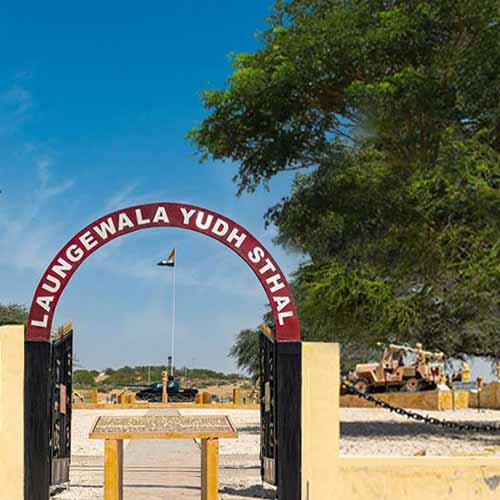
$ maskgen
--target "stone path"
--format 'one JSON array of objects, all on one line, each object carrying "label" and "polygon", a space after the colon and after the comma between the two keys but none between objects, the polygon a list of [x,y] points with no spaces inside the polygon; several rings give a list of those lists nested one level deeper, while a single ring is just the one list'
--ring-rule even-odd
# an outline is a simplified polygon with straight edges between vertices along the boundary
[{"label": "stone path", "polygon": [[[192,440],[131,440],[125,450],[124,457],[124,499],[151,500],[200,499],[200,450],[197,444]],[[178,415],[177,410],[162,410],[161,415]],[[156,413],[148,411],[148,416]]]}]

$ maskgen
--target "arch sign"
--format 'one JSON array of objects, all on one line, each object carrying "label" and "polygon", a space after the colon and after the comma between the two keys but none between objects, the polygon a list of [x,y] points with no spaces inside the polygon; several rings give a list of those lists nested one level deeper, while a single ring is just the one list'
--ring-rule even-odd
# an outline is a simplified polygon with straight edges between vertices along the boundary
[{"label": "arch sign", "polygon": [[105,215],[87,226],[74,236],[58,253],[44,273],[34,295],[26,329],[27,341],[48,341],[56,307],[61,295],[74,273],[87,257],[109,242],[120,236],[142,229],[156,227],[172,227],[188,229],[204,234],[219,241],[234,251],[247,263],[257,276],[269,299],[275,320],[277,341],[300,341],[300,328],[293,296],[284,274],[268,251],[245,229],[231,220],[210,210],[186,204],[176,203],[154,203],[130,207]]}]

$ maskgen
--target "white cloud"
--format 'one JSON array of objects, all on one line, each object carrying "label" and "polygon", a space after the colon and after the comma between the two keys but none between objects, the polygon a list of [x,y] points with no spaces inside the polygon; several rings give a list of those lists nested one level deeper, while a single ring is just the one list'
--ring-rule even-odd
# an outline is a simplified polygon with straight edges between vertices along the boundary
[{"label": "white cloud", "polygon": [[0,88],[0,135],[8,135],[18,130],[26,121],[30,117],[30,112],[33,106],[33,100],[31,92],[23,85],[16,80],[9,88]]},{"label": "white cloud", "polygon": [[2,200],[4,206],[0,212],[0,263],[22,269],[40,270],[49,260],[54,252],[51,243],[55,234],[61,229],[61,222],[59,218],[51,218],[47,216],[46,210],[52,200],[70,189],[74,186],[74,180],[66,179],[59,181],[54,180],[50,167],[52,161],[47,157],[36,159],[36,185],[28,195],[26,200],[13,200],[12,204],[8,200]]},{"label": "white cloud", "polygon": [[130,205],[132,199],[136,198],[135,193],[139,185],[139,181],[135,181],[131,183],[126,185],[116,192],[105,202],[104,209],[102,213],[113,211],[126,207]]},{"label": "white cloud", "polygon": [[32,107],[33,103],[31,92],[16,82],[13,86],[3,93],[1,100],[4,106],[5,111],[9,111],[17,116],[23,115],[29,111]]},{"label": "white cloud", "polygon": [[50,167],[52,164],[52,160],[46,156],[36,161],[39,184],[37,191],[37,195],[35,199],[35,207],[38,209],[52,198],[56,197],[65,192],[74,186],[75,182],[73,179],[69,179],[54,183],[51,183],[52,177]]}]

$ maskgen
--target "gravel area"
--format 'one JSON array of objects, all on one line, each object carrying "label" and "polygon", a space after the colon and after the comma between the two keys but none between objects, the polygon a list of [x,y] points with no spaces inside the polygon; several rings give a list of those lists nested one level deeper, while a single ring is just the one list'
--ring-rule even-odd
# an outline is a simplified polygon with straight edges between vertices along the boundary
[{"label": "gravel area", "polygon": [[[456,455],[500,456],[500,435],[457,432],[415,422],[380,409],[352,408],[341,408],[341,439],[340,446],[342,455],[399,455],[410,456],[418,454],[449,456]],[[222,500],[248,500],[256,498],[272,499],[276,496],[273,488],[261,484],[259,457],[260,435],[259,410],[226,410],[184,409],[178,411],[183,415],[228,415],[239,430],[238,440],[220,440],[220,491]],[[99,415],[143,415],[152,411],[140,410],[78,410],[73,413],[73,459],[71,473],[71,489],[60,493],[55,497],[59,500],[102,500],[103,444],[102,440],[88,440],[88,432]],[[471,410],[437,412],[421,412],[433,417],[464,422],[500,422],[500,412],[491,410]]]},{"label": "gravel area", "polygon": [[[340,446],[342,455],[374,455],[409,456],[420,454],[439,456],[474,455],[495,455],[500,454],[494,447],[500,446],[500,434],[488,434],[454,431],[435,426],[416,422],[381,409],[341,408],[341,441]],[[493,410],[470,410],[418,412],[439,419],[472,423],[489,422],[500,423],[500,412]]]}]

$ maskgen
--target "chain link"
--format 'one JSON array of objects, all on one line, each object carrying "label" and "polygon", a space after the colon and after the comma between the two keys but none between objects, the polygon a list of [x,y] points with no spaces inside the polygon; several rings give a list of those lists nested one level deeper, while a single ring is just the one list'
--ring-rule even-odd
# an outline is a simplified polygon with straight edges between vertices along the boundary
[{"label": "chain link", "polygon": [[371,395],[358,389],[351,384],[343,381],[342,384],[345,389],[351,394],[359,397],[389,411],[426,424],[434,425],[453,430],[485,433],[500,432],[500,426],[493,424],[478,424],[454,422],[427,416],[399,407],[392,405],[385,401],[378,399]]}]

